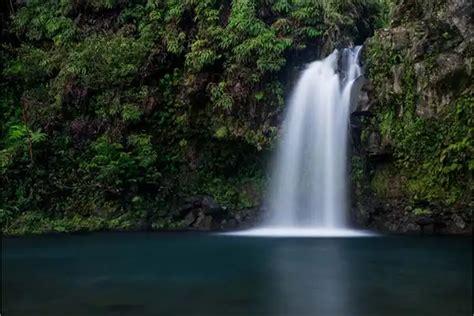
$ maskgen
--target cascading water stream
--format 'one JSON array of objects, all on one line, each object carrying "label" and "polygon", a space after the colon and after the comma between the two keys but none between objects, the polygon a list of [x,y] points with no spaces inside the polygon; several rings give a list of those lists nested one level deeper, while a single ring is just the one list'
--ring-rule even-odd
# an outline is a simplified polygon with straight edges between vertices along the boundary
[{"label": "cascading water stream", "polygon": [[250,235],[326,235],[330,236],[341,235],[357,235],[361,233],[348,229],[346,216],[348,207],[347,176],[347,153],[349,117],[351,104],[351,96],[355,80],[363,74],[359,62],[360,46],[353,48],[345,49],[340,52],[336,50],[323,60],[310,63],[302,74],[292,95],[283,125],[281,141],[278,148],[270,184],[267,205],[270,213],[261,228],[243,232]]}]

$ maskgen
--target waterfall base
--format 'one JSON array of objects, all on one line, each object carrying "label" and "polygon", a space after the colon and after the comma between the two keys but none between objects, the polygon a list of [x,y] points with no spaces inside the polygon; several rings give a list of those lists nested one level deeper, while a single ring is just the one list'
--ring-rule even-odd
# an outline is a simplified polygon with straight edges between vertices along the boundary
[{"label": "waterfall base", "polygon": [[227,233],[224,234],[229,235],[239,236],[262,237],[365,237],[376,236],[375,234],[367,231],[354,230],[350,229],[328,228],[311,228],[289,227],[269,227],[267,228],[259,228],[242,231]]}]

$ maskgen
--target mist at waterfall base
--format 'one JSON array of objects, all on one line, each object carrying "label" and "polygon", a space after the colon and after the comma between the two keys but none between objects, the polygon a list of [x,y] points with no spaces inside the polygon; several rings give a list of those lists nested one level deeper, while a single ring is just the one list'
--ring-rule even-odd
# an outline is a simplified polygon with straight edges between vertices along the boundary
[{"label": "mist at waterfall base", "polygon": [[361,46],[341,50],[336,50],[323,60],[310,63],[301,75],[291,97],[283,125],[281,141],[276,153],[276,158],[271,177],[268,197],[266,202],[269,213],[262,226],[258,228],[236,233],[242,235],[265,236],[364,236],[368,233],[348,229],[347,152],[349,119],[352,95],[356,94],[354,83],[362,74],[359,58]]}]

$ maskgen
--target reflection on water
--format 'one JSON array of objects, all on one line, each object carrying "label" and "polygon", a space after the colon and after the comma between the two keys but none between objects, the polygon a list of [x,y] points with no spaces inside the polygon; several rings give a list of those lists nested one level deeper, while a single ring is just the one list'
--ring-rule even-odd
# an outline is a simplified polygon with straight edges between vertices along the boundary
[{"label": "reflection on water", "polygon": [[[307,240],[302,240],[300,244],[284,243],[274,248],[270,262],[272,271],[271,280],[274,291],[274,304],[271,315],[348,315],[352,314],[347,309],[351,306],[349,289],[350,283],[350,266],[344,256],[343,244],[339,240],[329,239],[320,244],[313,245]],[[316,252],[318,256],[313,256],[311,252]]]},{"label": "reflection on water", "polygon": [[2,239],[2,315],[92,315],[241,316],[323,316],[468,315],[472,314],[472,247],[470,238],[421,238],[409,237],[342,238],[261,238],[182,234],[96,234],[84,236],[61,236],[9,239]]}]

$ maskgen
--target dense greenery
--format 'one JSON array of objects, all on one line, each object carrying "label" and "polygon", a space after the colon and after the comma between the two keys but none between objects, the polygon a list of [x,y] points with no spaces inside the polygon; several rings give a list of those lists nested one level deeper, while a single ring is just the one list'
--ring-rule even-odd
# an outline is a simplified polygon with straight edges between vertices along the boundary
[{"label": "dense greenery", "polygon": [[[465,207],[471,202],[472,174],[474,170],[473,144],[474,134],[474,89],[471,76],[463,61],[472,58],[472,47],[466,46],[456,50],[460,37],[455,28],[436,18],[432,18],[425,23],[431,25],[423,32],[417,31],[418,25],[408,22],[398,28],[396,36],[401,37],[400,43],[395,43],[388,38],[392,34],[380,31],[371,39],[367,48],[368,75],[376,89],[378,104],[368,130],[379,131],[382,137],[382,143],[389,147],[393,154],[389,167],[379,169],[373,178],[372,188],[382,197],[388,198],[387,191],[394,187],[397,177],[401,179],[401,190],[398,195],[406,197],[412,202],[423,201],[448,207]],[[446,11],[443,1],[437,1],[434,10],[441,12]],[[424,51],[416,53],[417,43]]]},{"label": "dense greenery", "polygon": [[0,222],[4,233],[134,228],[145,218],[152,221],[155,228],[180,226],[170,216],[181,197],[192,194],[211,194],[222,205],[236,209],[255,205],[263,185],[265,151],[271,148],[277,133],[278,120],[294,69],[324,50],[332,49],[337,43],[353,39],[361,43],[375,27],[385,24],[387,0],[349,0],[315,1],[291,0],[260,1],[252,0],[176,0],[158,1],[132,0],[31,0],[13,7],[2,49],[2,67],[0,113]]}]

